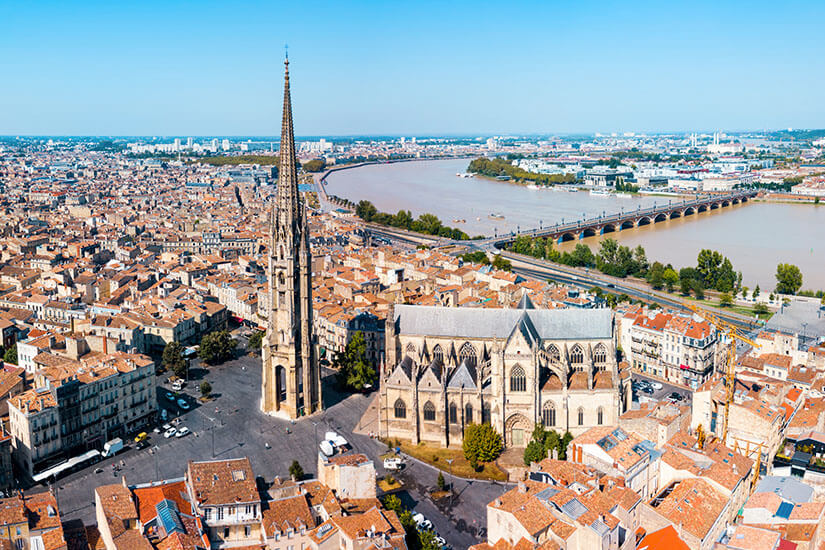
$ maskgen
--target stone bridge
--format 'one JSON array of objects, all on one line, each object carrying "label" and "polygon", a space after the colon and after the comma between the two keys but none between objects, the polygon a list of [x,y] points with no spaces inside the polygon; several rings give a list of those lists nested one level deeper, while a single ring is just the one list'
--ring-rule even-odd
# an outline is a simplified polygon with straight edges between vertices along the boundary
[{"label": "stone bridge", "polygon": [[513,241],[519,236],[550,237],[558,243],[648,225],[672,219],[694,215],[704,212],[723,208],[736,204],[743,203],[757,195],[756,191],[749,190],[717,195],[706,195],[698,198],[676,202],[669,200],[665,203],[656,205],[650,208],[633,210],[605,216],[599,216],[567,223],[562,223],[551,226],[497,236],[482,240],[474,241],[475,246],[482,248],[490,247],[501,248]]}]

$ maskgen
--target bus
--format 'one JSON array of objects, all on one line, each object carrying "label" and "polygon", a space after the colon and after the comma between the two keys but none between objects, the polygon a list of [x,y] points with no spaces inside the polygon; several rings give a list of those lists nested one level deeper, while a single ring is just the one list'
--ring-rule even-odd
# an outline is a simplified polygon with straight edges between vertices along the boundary
[{"label": "bus", "polygon": [[45,483],[50,480],[54,481],[63,476],[75,472],[100,461],[102,457],[101,451],[95,450],[91,450],[83,454],[72,458],[66,461],[41,472],[33,476],[34,483]]}]

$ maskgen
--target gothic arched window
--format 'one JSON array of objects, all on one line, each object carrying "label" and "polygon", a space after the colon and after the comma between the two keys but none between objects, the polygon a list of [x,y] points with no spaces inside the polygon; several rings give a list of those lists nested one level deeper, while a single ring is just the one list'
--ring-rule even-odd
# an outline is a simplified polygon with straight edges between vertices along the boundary
[{"label": "gothic arched window", "polygon": [[489,403],[482,403],[481,419],[482,423],[491,424],[491,408]]},{"label": "gothic arched window", "polygon": [[436,410],[434,405],[428,400],[423,407],[423,416],[425,421],[435,421],[436,417]]},{"label": "gothic arched window", "polygon": [[547,354],[550,360],[556,362],[560,361],[561,357],[559,350],[553,343],[547,349]]},{"label": "gothic arched window", "polygon": [[547,402],[544,406],[542,412],[542,422],[545,428],[555,426],[556,420],[556,412],[554,404],[551,402]]},{"label": "gothic arched window", "polygon": [[584,412],[583,408],[579,407],[577,413],[577,419],[579,427],[584,425]]},{"label": "gothic arched window", "polygon": [[400,398],[395,401],[394,408],[394,412],[395,418],[403,419],[406,418],[406,406],[404,401]]},{"label": "gothic arched window", "polygon": [[583,350],[580,345],[576,344],[572,349],[570,353],[570,363],[574,365],[578,365],[584,363],[584,354]]},{"label": "gothic arched window", "polygon": [[443,351],[440,345],[436,345],[433,349],[432,356],[433,354],[433,358],[434,362],[436,360],[442,363],[443,363]]},{"label": "gothic arched window", "polygon": [[460,349],[459,356],[459,363],[466,362],[468,366],[475,367],[477,360],[477,356],[475,348],[468,342],[465,342]]},{"label": "gothic arched window", "polygon": [[602,426],[603,422],[603,408],[599,407],[597,411],[597,424]]},{"label": "gothic arched window", "polygon": [[594,350],[594,363],[598,364],[607,363],[607,352],[606,348],[603,344],[599,343]]},{"label": "gothic arched window", "polygon": [[465,406],[465,424],[469,424],[473,422],[473,409],[472,404],[468,403]]},{"label": "gothic arched window", "polygon": [[522,392],[526,391],[526,376],[523,368],[518,365],[512,368],[510,376],[510,390],[514,392]]},{"label": "gothic arched window", "polygon": [[449,420],[450,424],[455,424],[458,422],[457,415],[457,408],[455,404],[456,403],[450,403],[449,408]]}]

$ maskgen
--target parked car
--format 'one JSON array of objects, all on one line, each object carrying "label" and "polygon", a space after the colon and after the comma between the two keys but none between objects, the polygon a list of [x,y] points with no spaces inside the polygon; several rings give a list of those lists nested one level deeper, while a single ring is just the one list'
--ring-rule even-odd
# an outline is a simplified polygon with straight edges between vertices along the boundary
[{"label": "parked car", "polygon": [[670,398],[676,401],[681,401],[685,399],[685,397],[681,394],[677,392],[673,392],[670,394]]},{"label": "parked car", "polygon": [[189,410],[190,406],[182,397],[177,400],[177,404],[181,409],[185,410]]},{"label": "parked car", "polygon": [[663,388],[663,386],[661,383],[657,382],[653,382],[651,385],[655,390],[659,390]]},{"label": "parked car", "polygon": [[149,436],[147,432],[141,432],[134,439],[135,443],[140,443],[143,441],[148,440]]},{"label": "parked car", "polygon": [[388,457],[384,459],[383,464],[384,468],[388,470],[398,470],[402,469],[403,465],[403,459],[400,457]]},{"label": "parked car", "polygon": [[420,513],[416,513],[413,515],[413,519],[419,529],[430,530],[433,526],[431,522],[427,519]]},{"label": "parked car", "polygon": [[191,433],[188,427],[184,426],[179,429],[175,435],[178,439],[179,438],[183,437]]},{"label": "parked car", "polygon": [[174,381],[172,385],[172,389],[177,392],[182,390],[185,385],[185,381],[181,379],[178,379]]},{"label": "parked car", "polygon": [[176,428],[172,427],[169,427],[164,434],[164,438],[169,438],[173,437],[176,433],[177,432]]}]

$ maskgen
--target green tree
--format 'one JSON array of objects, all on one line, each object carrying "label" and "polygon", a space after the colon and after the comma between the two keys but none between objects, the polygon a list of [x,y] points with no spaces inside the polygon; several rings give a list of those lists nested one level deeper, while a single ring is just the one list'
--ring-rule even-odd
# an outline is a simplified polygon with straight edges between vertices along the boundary
[{"label": "green tree", "polygon": [[648,271],[646,279],[649,284],[655,289],[661,289],[664,285],[664,275],[665,267],[658,261],[653,263]]},{"label": "green tree", "polygon": [[5,351],[3,359],[5,363],[8,363],[16,365],[18,364],[18,358],[17,347],[16,343],[9,348]]},{"label": "green tree", "polygon": [[563,436],[559,442],[559,460],[566,460],[566,454],[569,443],[573,440],[573,436],[568,430]]},{"label": "green tree", "polygon": [[501,437],[489,423],[479,424],[472,423],[465,428],[465,434],[463,440],[463,452],[466,459],[471,462],[488,462],[496,459],[501,452],[503,447]]},{"label": "green tree", "polygon": [[760,286],[757,284],[753,292],[752,297],[755,301],[760,294],[761,292]]},{"label": "green tree", "polygon": [[302,480],[305,474],[303,468],[297,460],[293,460],[289,468],[289,472],[290,476],[299,481]]},{"label": "green tree", "polygon": [[422,550],[441,550],[441,545],[437,542],[436,538],[436,534],[432,531],[428,530],[422,530],[418,532],[419,543],[418,547]]},{"label": "green tree", "polygon": [[758,303],[754,305],[753,310],[755,314],[760,315],[767,314],[769,310],[768,309],[767,305],[763,303]]},{"label": "green tree", "polygon": [[493,259],[492,266],[496,269],[508,272],[512,270],[512,265],[510,261],[497,254]]},{"label": "green tree", "polygon": [[211,385],[208,381],[204,381],[200,384],[199,388],[202,396],[204,397],[208,397],[211,393],[212,389]]},{"label": "green tree", "polygon": [[775,289],[777,293],[784,294],[796,294],[802,286],[802,274],[800,270],[796,265],[781,263],[777,265],[776,278],[777,284]]},{"label": "green tree", "polygon": [[679,282],[679,277],[675,270],[669,267],[664,270],[662,277],[663,281],[667,288],[668,292],[672,292],[676,283]]},{"label": "green tree", "polygon": [[176,341],[172,341],[165,346],[162,355],[162,365],[173,372],[176,377],[183,378],[186,373],[186,361],[183,356],[184,347]]},{"label": "green tree", "polygon": [[733,297],[730,292],[725,292],[721,294],[720,299],[720,305],[724,307],[729,307],[733,305]]},{"label": "green tree", "polygon": [[201,340],[199,352],[199,356],[201,360],[208,364],[218,364],[230,358],[237,344],[237,343],[231,336],[228,331],[224,330],[210,333],[204,336]]},{"label": "green tree", "polygon": [[366,386],[371,385],[375,382],[377,375],[374,368],[367,359],[366,352],[366,342],[362,331],[357,331],[347,344],[344,351],[337,354],[333,363],[338,370],[337,377],[339,385],[353,391],[362,391]]},{"label": "green tree", "polygon": [[262,343],[265,332],[263,331],[255,330],[249,338],[248,343],[248,349],[253,350],[260,350],[262,346]]},{"label": "green tree", "polygon": [[700,280],[694,280],[693,283],[692,288],[695,296],[697,300],[704,300],[705,297],[704,286]]},{"label": "green tree", "polygon": [[442,472],[439,471],[439,474],[437,480],[437,486],[438,490],[443,491],[445,490],[446,484],[445,479]]},{"label": "green tree", "polygon": [[688,279],[680,279],[679,281],[681,294],[685,296],[689,295],[692,287],[692,280]]},{"label": "green tree", "polygon": [[588,245],[579,243],[576,246],[572,254],[573,264],[574,266],[591,267],[595,265],[595,257]]},{"label": "green tree", "polygon": [[302,164],[303,169],[308,172],[320,172],[326,167],[326,163],[324,159],[313,159]]}]

